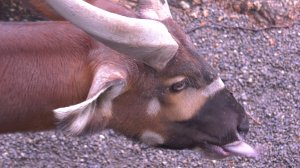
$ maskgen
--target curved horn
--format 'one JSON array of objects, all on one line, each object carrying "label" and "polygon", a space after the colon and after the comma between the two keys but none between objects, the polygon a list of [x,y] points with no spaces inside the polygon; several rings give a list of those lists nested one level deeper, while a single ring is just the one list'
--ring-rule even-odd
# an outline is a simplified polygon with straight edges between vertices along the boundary
[{"label": "curved horn", "polygon": [[175,54],[178,49],[178,45],[166,28],[162,23],[153,20],[139,19],[127,17],[108,12],[99,8],[93,6],[81,0],[47,0],[47,3],[52,6],[55,10],[68,20],[94,37],[99,41],[103,42],[110,47],[124,54],[131,56],[136,59],[140,60],[152,67],[158,70],[162,69]]},{"label": "curved horn", "polygon": [[138,5],[138,9],[141,15],[141,17],[148,19],[158,20],[161,21],[172,17],[167,0],[139,0]]}]

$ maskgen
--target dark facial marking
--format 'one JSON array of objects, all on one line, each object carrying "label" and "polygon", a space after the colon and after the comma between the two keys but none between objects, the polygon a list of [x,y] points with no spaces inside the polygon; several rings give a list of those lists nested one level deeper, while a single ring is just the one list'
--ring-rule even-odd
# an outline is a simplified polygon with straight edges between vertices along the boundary
[{"label": "dark facial marking", "polygon": [[160,2],[164,5],[165,4],[165,0],[160,0]]},{"label": "dark facial marking", "polygon": [[162,147],[172,148],[179,149],[186,148],[203,147],[206,143],[210,144],[219,145],[224,145],[232,142],[238,140],[236,132],[243,133],[247,133],[249,126],[248,120],[245,114],[243,107],[237,102],[233,96],[227,89],[223,89],[207,100],[207,101],[197,113],[194,117],[188,120],[180,122],[176,122],[171,126],[170,131],[172,132],[170,137],[167,141]]},{"label": "dark facial marking", "polygon": [[192,127],[211,136],[212,137],[216,137],[216,143],[222,145],[237,140],[236,134],[237,128],[238,130],[239,125],[243,125],[242,127],[244,132],[248,132],[248,121],[245,117],[245,113],[243,108],[235,99],[232,94],[226,89],[219,92],[206,102],[195,117],[189,121],[185,123]]}]

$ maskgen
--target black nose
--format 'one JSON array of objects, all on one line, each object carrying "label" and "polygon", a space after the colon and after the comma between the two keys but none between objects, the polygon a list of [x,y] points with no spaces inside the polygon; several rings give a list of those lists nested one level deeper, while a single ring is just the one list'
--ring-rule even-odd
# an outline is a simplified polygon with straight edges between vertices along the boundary
[{"label": "black nose", "polygon": [[244,136],[248,133],[249,129],[249,123],[248,116],[246,115],[244,115],[237,127],[237,130],[240,135]]}]

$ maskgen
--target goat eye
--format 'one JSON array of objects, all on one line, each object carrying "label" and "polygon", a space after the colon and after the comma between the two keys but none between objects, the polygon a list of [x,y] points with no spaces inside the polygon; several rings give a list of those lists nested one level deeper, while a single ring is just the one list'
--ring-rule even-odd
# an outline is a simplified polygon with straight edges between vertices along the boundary
[{"label": "goat eye", "polygon": [[185,80],[178,82],[173,84],[170,88],[171,91],[174,92],[178,92],[186,88],[187,84]]}]

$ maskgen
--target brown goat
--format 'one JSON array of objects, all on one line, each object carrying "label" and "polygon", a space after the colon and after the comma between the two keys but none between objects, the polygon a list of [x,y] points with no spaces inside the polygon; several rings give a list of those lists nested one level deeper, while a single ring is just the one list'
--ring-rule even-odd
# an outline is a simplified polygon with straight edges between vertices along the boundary
[{"label": "brown goat", "polygon": [[[248,133],[248,120],[243,108],[226,88],[216,73],[197,53],[189,38],[173,20],[169,10],[167,0],[139,0],[139,9],[137,13],[130,11],[119,6],[103,0],[88,1],[108,11],[95,7],[81,0],[48,0],[49,5],[69,21],[52,21],[29,23],[0,23],[0,120],[0,133],[9,133],[23,131],[41,131],[55,128],[56,122],[60,128],[68,133],[78,135],[100,131],[106,128],[111,128],[133,138],[155,146],[176,149],[202,149],[211,156],[221,158],[229,156],[238,155],[253,157],[257,156],[256,151],[241,139],[240,134]],[[47,10],[46,4],[42,3],[38,8]],[[31,0],[35,7],[40,4],[37,0]],[[47,12],[49,16],[53,16],[53,11]]]}]

